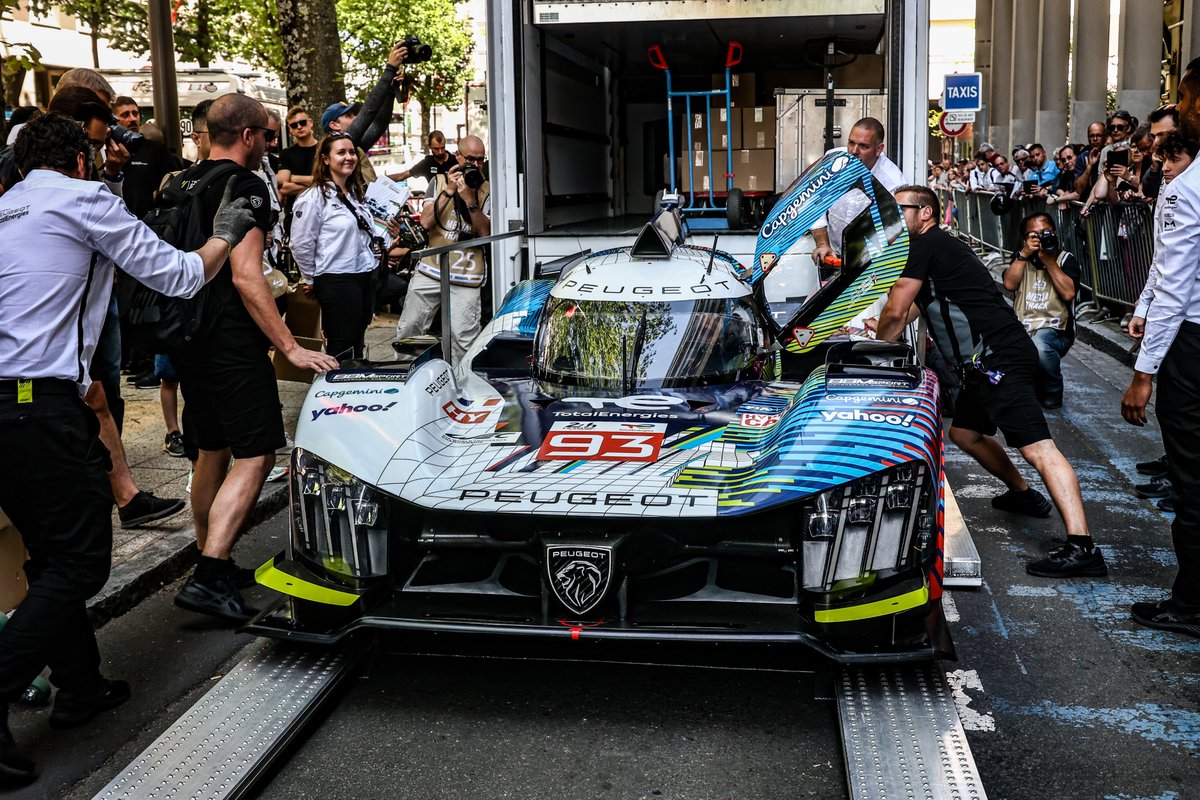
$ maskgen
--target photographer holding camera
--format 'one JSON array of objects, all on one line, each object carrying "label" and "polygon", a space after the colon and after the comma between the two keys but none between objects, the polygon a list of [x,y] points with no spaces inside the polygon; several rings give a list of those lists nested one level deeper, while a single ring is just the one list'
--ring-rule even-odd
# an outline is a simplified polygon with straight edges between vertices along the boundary
[{"label": "photographer holding camera", "polygon": [[1042,408],[1056,409],[1062,406],[1063,388],[1061,360],[1073,344],[1075,336],[1075,304],[1081,273],[1078,263],[1073,255],[1062,250],[1052,219],[1044,212],[1033,212],[1021,221],[1022,246],[1002,276],[1005,289],[1014,292],[1013,307],[1019,320],[1029,333],[1038,351],[1039,368],[1035,388]]},{"label": "photographer holding camera", "polygon": [[[430,186],[422,209],[421,224],[429,234],[429,247],[434,248],[490,235],[490,184],[480,170],[486,158],[483,140],[470,134],[459,141],[458,164],[446,174],[436,175]],[[483,247],[464,247],[448,253],[452,339],[450,350],[456,363],[480,331],[480,289],[486,281],[485,251]],[[432,256],[421,261],[410,284],[402,313],[397,325],[397,338],[401,339],[425,333],[440,305],[440,256]]]}]

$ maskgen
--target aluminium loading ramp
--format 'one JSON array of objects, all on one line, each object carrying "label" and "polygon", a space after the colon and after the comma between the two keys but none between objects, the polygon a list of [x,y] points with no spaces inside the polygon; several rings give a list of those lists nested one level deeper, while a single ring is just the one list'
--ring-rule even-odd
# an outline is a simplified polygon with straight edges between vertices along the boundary
[{"label": "aluminium loading ramp", "polygon": [[314,648],[261,639],[247,648],[248,654],[149,747],[98,793],[94,800],[153,800],[157,798],[188,798],[192,800],[223,800],[242,797],[300,730],[343,677],[348,675],[366,652],[364,647]]},{"label": "aluminium loading ramp", "polygon": [[955,497],[947,479],[944,492],[944,586],[951,588],[978,587],[982,586],[981,558],[963,518]]},{"label": "aluminium loading ramp", "polygon": [[842,670],[836,690],[849,793],[851,800],[987,800],[942,665],[935,664],[876,667],[850,667]]}]

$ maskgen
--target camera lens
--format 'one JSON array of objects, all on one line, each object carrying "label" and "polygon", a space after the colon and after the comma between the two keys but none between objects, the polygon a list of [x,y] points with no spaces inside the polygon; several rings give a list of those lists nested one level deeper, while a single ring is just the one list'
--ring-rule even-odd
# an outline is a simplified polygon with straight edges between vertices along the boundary
[{"label": "camera lens", "polygon": [[471,165],[466,165],[461,170],[465,184],[472,189],[478,189],[484,182],[484,177],[480,169]]},{"label": "camera lens", "polygon": [[115,143],[122,145],[132,154],[137,152],[140,148],[145,139],[143,135],[130,130],[119,124],[114,124],[109,125],[109,135]]}]

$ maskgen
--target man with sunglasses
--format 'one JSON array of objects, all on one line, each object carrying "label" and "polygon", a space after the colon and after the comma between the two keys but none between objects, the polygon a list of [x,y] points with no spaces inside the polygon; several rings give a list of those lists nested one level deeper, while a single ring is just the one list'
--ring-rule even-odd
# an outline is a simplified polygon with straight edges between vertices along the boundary
[{"label": "man with sunglasses", "polygon": [[192,483],[191,502],[200,557],[195,572],[174,600],[177,606],[240,623],[256,613],[244,602],[239,590],[254,584],[251,570],[239,570],[229,555],[275,461],[275,450],[285,445],[277,383],[268,350],[271,346],[297,368],[322,371],[337,367],[337,361],[321,353],[301,348],[282,321],[261,268],[266,234],[272,223],[268,186],[254,173],[275,133],[260,102],[234,92],[215,99],[207,114],[206,128],[211,144],[210,158],[184,171],[177,179],[184,191],[195,189],[206,176],[219,169],[223,173],[198,195],[201,219],[211,220],[227,187],[232,198],[245,198],[254,213],[256,225],[233,251],[210,285],[201,334],[194,345],[169,354],[187,404],[189,434],[199,449]]},{"label": "man with sunglasses", "polygon": [[[490,235],[490,185],[482,173],[485,162],[485,146],[478,136],[469,135],[460,139],[457,163],[445,174],[435,176],[426,194],[421,216],[421,224],[429,233],[429,246],[433,248]],[[452,342],[449,351],[456,365],[479,332],[481,311],[480,290],[487,278],[484,247],[464,247],[448,253]],[[411,282],[397,327],[397,340],[422,334],[427,330],[440,306],[440,256],[432,256],[421,261]],[[463,170],[476,169],[482,182],[473,187],[468,183]]]},{"label": "man with sunglasses", "polygon": [[277,175],[281,195],[289,212],[293,199],[311,185],[311,178],[314,158],[319,145],[315,132],[311,116],[302,106],[294,106],[287,112],[287,123],[289,132],[296,144],[283,150],[280,156],[280,168]]},{"label": "man with sunglasses", "polygon": [[909,258],[903,272],[890,291],[876,327],[879,340],[898,340],[908,322],[922,314],[941,353],[961,369],[962,379],[949,439],[1008,487],[1006,492],[991,499],[995,509],[1042,518],[1050,517],[1052,508],[1043,495],[1027,483],[995,437],[997,429],[1040,475],[1062,517],[1067,533],[1067,545],[1027,564],[1027,573],[1041,577],[1106,576],[1105,559],[1090,536],[1076,473],[1053,442],[1034,388],[1039,354],[1026,331],[998,289],[991,274],[968,245],[939,227],[940,205],[936,195],[924,186],[903,186],[894,193],[911,237]]}]

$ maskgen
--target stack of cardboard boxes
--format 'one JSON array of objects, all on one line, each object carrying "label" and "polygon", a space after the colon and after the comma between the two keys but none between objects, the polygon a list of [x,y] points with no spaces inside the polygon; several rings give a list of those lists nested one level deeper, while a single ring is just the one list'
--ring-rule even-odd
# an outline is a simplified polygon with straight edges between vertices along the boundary
[{"label": "stack of cardboard boxes", "polygon": [[[304,348],[319,351],[323,350],[324,342],[321,325],[321,311],[315,296],[306,293],[298,283],[288,289],[285,323],[295,338],[298,345]],[[277,380],[311,383],[316,375],[312,370],[296,368],[279,351],[272,351],[272,358]]]},{"label": "stack of cardboard boxes", "polygon": [[[731,75],[731,116],[727,134],[725,100],[723,96],[715,96],[712,101],[713,107],[710,112],[693,104],[692,114],[686,114],[678,143],[679,152],[684,153],[677,163],[677,178],[680,191],[709,192],[709,158],[707,125],[713,124],[712,147],[712,191],[725,192],[727,185],[725,180],[728,152],[732,151],[733,186],[747,192],[772,192],[775,186],[776,106],[756,106],[756,77],[752,72]],[[713,76],[713,89],[724,89],[724,73]],[[689,130],[691,134],[691,151],[687,151]]]}]

